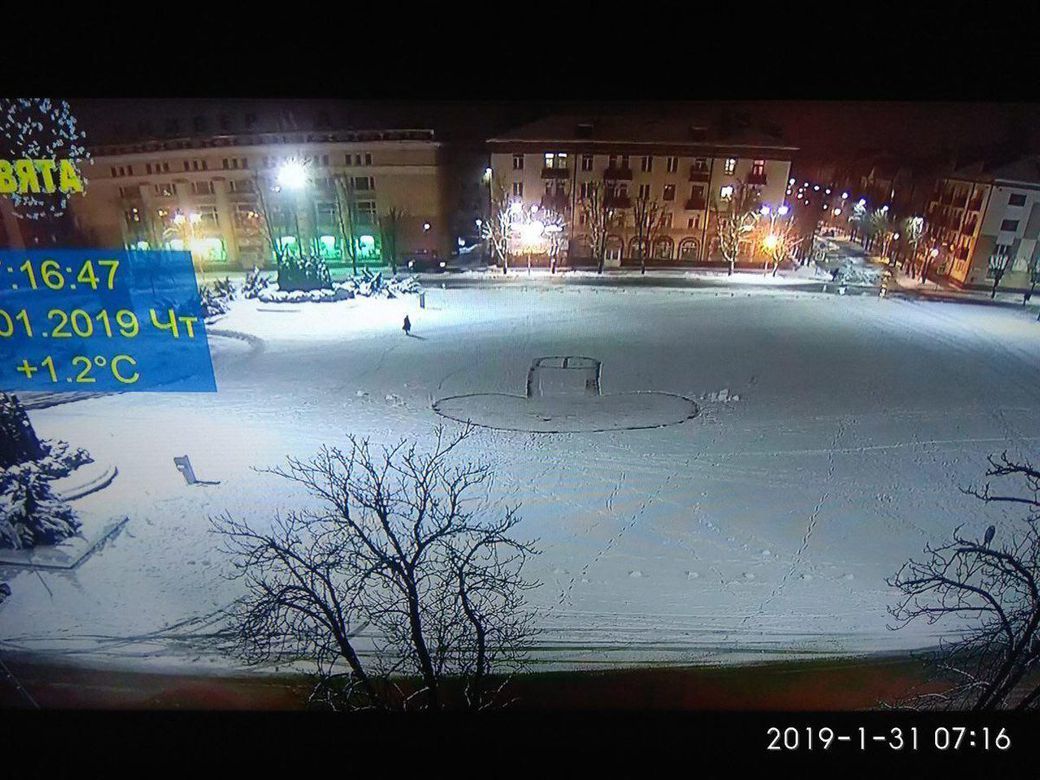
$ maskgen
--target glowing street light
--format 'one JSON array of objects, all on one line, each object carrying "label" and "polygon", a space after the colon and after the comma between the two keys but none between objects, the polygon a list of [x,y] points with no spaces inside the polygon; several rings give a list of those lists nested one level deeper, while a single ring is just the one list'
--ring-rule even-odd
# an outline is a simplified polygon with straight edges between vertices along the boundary
[{"label": "glowing street light", "polygon": [[195,212],[189,213],[189,220],[191,224],[198,224],[201,220],[201,215]]},{"label": "glowing street light", "polygon": [[280,186],[292,190],[299,190],[305,188],[307,180],[305,166],[299,160],[288,160],[280,168],[277,175],[277,181]]},{"label": "glowing street light", "polygon": [[778,207],[778,214],[781,216],[785,216],[789,211],[789,207],[785,204]]},{"label": "glowing street light", "polygon": [[779,245],[779,238],[775,234],[771,233],[763,239],[763,245],[767,250],[772,251]]}]

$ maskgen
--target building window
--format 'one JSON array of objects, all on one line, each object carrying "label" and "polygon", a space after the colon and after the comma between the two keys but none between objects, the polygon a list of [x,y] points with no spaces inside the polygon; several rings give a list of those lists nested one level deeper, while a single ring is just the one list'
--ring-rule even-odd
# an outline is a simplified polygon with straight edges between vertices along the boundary
[{"label": "building window", "polygon": [[1005,244],[996,244],[987,267],[987,278],[994,278],[998,268],[1006,268],[1011,248],[1011,245]]},{"label": "building window", "polygon": [[517,197],[523,197],[523,182],[513,182],[512,187],[512,194]]},{"label": "building window", "polygon": [[652,156],[648,155],[644,155],[641,159],[641,171],[647,173],[652,171]]},{"label": "building window", "polygon": [[175,186],[171,183],[165,184],[157,184],[153,186],[154,194],[158,197],[174,197],[176,194]]},{"label": "building window", "polygon": [[673,173],[677,172],[678,168],[678,157],[672,156],[667,158],[667,173]]},{"label": "building window", "polygon": [[724,166],[724,173],[728,175],[732,175],[735,171],[736,166],[736,162],[737,162],[735,158],[726,158]]},{"label": "building window", "polygon": [[630,166],[630,160],[629,155],[621,155],[621,168],[624,170],[628,170]]},{"label": "building window", "polygon": [[362,177],[354,177],[353,180],[354,189],[358,191],[374,191],[374,177],[364,176]]},{"label": "building window", "polygon": [[732,199],[735,188],[731,185],[725,185],[720,188],[720,198],[724,200]]},{"label": "building window", "polygon": [[197,182],[193,182],[192,187],[193,193],[197,195],[210,194],[214,193],[213,181],[199,181]]},{"label": "building window", "polygon": [[566,153],[545,153],[544,158],[544,167],[548,169],[567,169],[567,157]]},{"label": "building window", "polygon": [[754,160],[752,164],[751,175],[760,177],[765,175],[765,160]]},{"label": "building window", "polygon": [[374,225],[376,222],[376,205],[375,201],[358,201],[356,205],[356,210],[358,221],[362,224]]},{"label": "building window", "polygon": [[372,154],[370,153],[365,153],[364,156],[364,163],[367,167],[368,166],[372,165]]},{"label": "building window", "polygon": [[650,194],[651,186],[648,184],[639,184],[639,193],[638,197],[645,200],[650,198]]},{"label": "building window", "polygon": [[512,164],[513,170],[523,170],[524,166],[524,159],[522,154],[514,154],[512,160]]},{"label": "building window", "polygon": [[699,243],[697,239],[693,238],[687,238],[682,240],[679,246],[679,259],[685,261],[692,261],[697,259],[699,254]]},{"label": "building window", "polygon": [[1012,193],[1009,197],[1008,206],[1024,206],[1026,202],[1026,198],[1025,194],[1016,193]]},{"label": "building window", "polygon": [[595,187],[594,183],[590,182],[582,182],[580,186],[580,198],[585,199],[589,198]]},{"label": "building window", "polygon": [[1017,231],[1019,224],[1019,220],[1006,219],[1002,221],[1000,230],[1003,232],[1013,232]]},{"label": "building window", "polygon": [[[674,184],[666,184],[663,189],[663,201],[674,201],[675,199],[676,188]],[[668,158],[671,159],[676,159],[674,158]]]},{"label": "building window", "polygon": [[123,198],[128,198],[133,196],[139,194],[137,188],[130,186],[120,186],[119,189],[120,196]]},{"label": "building window", "polygon": [[587,154],[582,155],[581,164],[581,171],[591,171],[593,168],[593,155]]}]

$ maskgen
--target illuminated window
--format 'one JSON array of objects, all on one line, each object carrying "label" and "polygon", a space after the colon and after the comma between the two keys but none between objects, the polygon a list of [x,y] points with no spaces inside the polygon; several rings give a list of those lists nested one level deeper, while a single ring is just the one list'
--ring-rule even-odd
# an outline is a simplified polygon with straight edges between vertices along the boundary
[{"label": "illuminated window", "polygon": [[319,239],[319,251],[322,258],[329,259],[338,259],[341,255],[339,243],[335,237],[331,235],[322,235]]},{"label": "illuminated window", "polygon": [[226,262],[227,256],[224,245],[222,240],[218,238],[199,238],[191,241],[191,248],[192,254],[203,261],[212,262]]},{"label": "illuminated window", "polygon": [[720,188],[720,198],[724,200],[731,199],[733,195],[734,191],[734,187],[731,185],[727,185]]},{"label": "illuminated window", "polygon": [[362,260],[375,260],[379,259],[381,255],[379,247],[373,235],[360,235],[357,243],[358,251],[358,257]]},{"label": "illuminated window", "polygon": [[674,184],[666,184],[663,189],[663,200],[668,201],[674,201],[675,199],[676,188]]},{"label": "illuminated window", "polygon": [[726,158],[724,166],[724,172],[728,175],[732,175],[735,171],[736,166],[736,162],[737,162],[735,158]]},{"label": "illuminated window", "polygon": [[512,187],[512,193],[514,196],[521,197],[523,196],[523,182],[513,182]]}]

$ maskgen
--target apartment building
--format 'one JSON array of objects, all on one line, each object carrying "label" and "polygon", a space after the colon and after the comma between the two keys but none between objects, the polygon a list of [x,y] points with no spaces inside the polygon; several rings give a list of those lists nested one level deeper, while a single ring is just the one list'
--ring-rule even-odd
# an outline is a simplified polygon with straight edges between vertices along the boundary
[{"label": "apartment building", "polygon": [[[92,146],[92,162],[83,169],[88,181],[85,195],[71,199],[71,215],[80,236],[92,246],[105,247],[188,249],[207,268],[271,267],[273,261],[272,238],[286,254],[319,254],[332,264],[351,262],[350,239],[357,263],[382,265],[390,211],[397,215],[394,239],[398,256],[421,251],[448,257],[453,247],[446,193],[451,188],[440,160],[441,146],[430,129],[244,132],[155,139]],[[5,212],[3,222],[7,245],[18,247],[40,243],[30,227]],[[287,168],[292,185],[285,181]]]},{"label": "apartment building", "polygon": [[743,187],[755,188],[763,204],[779,205],[784,202],[792,157],[796,149],[751,128],[674,120],[618,116],[607,117],[555,116],[539,120],[489,140],[491,194],[500,191],[508,198],[529,207],[548,208],[565,214],[568,258],[575,263],[591,254],[580,203],[590,186],[603,186],[610,201],[621,215],[607,242],[607,265],[619,266],[639,255],[630,207],[640,197],[656,201],[664,212],[664,226],[648,251],[649,263],[662,265],[689,264],[714,259],[711,210],[714,201],[725,211],[727,202]]},{"label": "apartment building", "polygon": [[1000,288],[1021,290],[1030,287],[1030,275],[1040,257],[1040,156],[1029,156],[1010,163],[992,166],[979,163],[958,170],[939,181],[926,214],[927,239],[921,243],[921,252],[938,251],[931,268],[935,274],[961,287],[985,289],[991,287],[996,273],[1004,269]]}]

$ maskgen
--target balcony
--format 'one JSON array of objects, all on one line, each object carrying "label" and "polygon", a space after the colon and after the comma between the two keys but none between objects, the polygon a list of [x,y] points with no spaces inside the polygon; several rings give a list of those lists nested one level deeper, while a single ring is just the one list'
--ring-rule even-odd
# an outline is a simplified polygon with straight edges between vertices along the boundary
[{"label": "balcony", "polygon": [[694,182],[708,182],[710,179],[710,171],[707,167],[694,165],[691,165],[689,173],[689,181]]},{"label": "balcony", "polygon": [[981,210],[982,202],[982,197],[983,196],[979,195],[969,202],[967,209],[970,211],[974,211],[976,212]]},{"label": "balcony", "polygon": [[706,206],[706,202],[704,198],[691,198],[686,200],[684,208],[689,211],[698,211],[705,210]]},{"label": "balcony", "polygon": [[752,171],[747,174],[747,185],[767,185],[767,176],[765,172],[756,173]]},{"label": "balcony", "polygon": [[558,212],[561,212],[568,208],[570,204],[569,197],[563,193],[554,193],[552,194],[545,194],[540,201],[540,208]]},{"label": "balcony", "polygon": [[569,178],[570,171],[568,168],[552,167],[543,167],[541,173],[541,179],[565,179]]},{"label": "balcony", "polygon": [[964,223],[961,229],[961,233],[969,236],[974,234],[977,224],[977,220],[972,220]]},{"label": "balcony", "polygon": [[605,198],[605,205],[607,208],[620,209],[626,209],[631,207],[631,198],[626,195],[607,195]]},{"label": "balcony", "polygon": [[609,180],[625,180],[630,181],[633,177],[633,172],[631,168],[626,167],[624,168],[608,167],[604,172],[604,179]]}]

